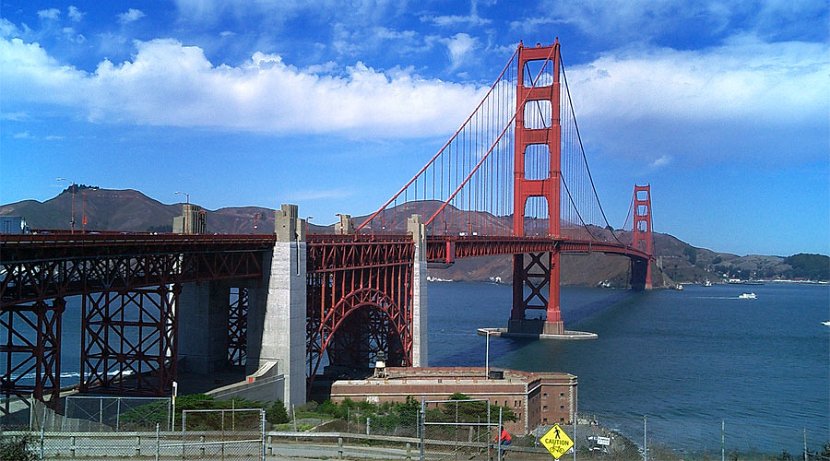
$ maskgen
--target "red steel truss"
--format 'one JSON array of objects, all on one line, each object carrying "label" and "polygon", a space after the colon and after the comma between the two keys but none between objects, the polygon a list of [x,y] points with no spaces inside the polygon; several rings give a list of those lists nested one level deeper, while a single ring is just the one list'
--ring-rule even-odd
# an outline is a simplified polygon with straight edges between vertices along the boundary
[{"label": "red steel truss", "polygon": [[407,366],[411,364],[413,340],[412,325],[412,274],[415,249],[411,236],[385,236],[381,238],[370,236],[329,236],[311,235],[308,242],[307,277],[307,355],[309,380],[313,380],[323,366],[348,369],[367,369],[381,351],[387,354],[387,363],[393,366]]},{"label": "red steel truss", "polygon": [[247,361],[247,323],[249,302],[248,295],[248,289],[244,288],[231,288],[231,292],[229,301],[228,322],[228,359],[230,364],[238,366],[246,365]]},{"label": "red steel truss", "polygon": [[172,309],[181,283],[216,280],[261,280],[263,252],[273,247],[275,236],[157,235],[135,234],[51,234],[47,235],[3,235],[0,240],[0,318],[2,329],[0,353],[6,359],[0,392],[5,396],[34,394],[35,398],[44,399],[60,391],[60,326],[65,297],[81,295],[83,304],[82,359],[81,389],[165,395],[170,388],[175,372],[176,355],[175,338],[175,317]]},{"label": "red steel truss", "polygon": [[165,283],[247,278],[257,278],[261,272],[261,252],[273,247],[274,236],[253,236],[249,239],[243,237],[191,235],[186,236],[102,235],[46,235],[2,236],[2,269],[6,272],[0,281],[0,305],[39,301],[100,291],[122,291],[140,287],[161,285]]},{"label": "red steel truss", "polygon": [[1,410],[6,415],[10,410],[11,396],[21,397],[31,395],[54,409],[60,405],[60,346],[62,314],[65,308],[65,301],[60,298],[54,300],[50,305],[42,301],[27,305],[10,306],[0,311],[0,321],[5,337],[0,348],[0,355],[4,360],[2,381],[0,381],[0,390],[5,398]]},{"label": "red steel truss", "polygon": [[80,392],[86,392],[94,387],[99,392],[138,395],[163,395],[170,387],[176,375],[176,319],[174,310],[180,290],[180,285],[176,284],[146,289],[136,289],[120,293],[109,292],[91,293],[83,296],[82,307],[81,367]]}]

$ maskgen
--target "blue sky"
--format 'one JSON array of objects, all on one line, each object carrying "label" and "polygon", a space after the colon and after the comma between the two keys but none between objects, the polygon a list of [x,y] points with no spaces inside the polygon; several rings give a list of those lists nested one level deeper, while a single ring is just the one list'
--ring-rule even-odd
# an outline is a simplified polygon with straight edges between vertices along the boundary
[{"label": "blue sky", "polygon": [[436,152],[473,108],[520,41],[549,44],[558,36],[586,152],[608,218],[616,227],[624,223],[633,184],[651,183],[655,231],[670,233],[697,246],[740,254],[830,253],[830,54],[827,1],[540,1],[536,2],[179,0],[175,1],[0,1],[0,203],[50,199],[66,186],[57,177],[108,188],[137,189],[167,204],[183,201],[176,191],[188,192],[191,201],[208,208],[250,205],[278,208],[281,203],[294,203],[318,225],[335,222],[335,213],[368,214],[395,192]]}]

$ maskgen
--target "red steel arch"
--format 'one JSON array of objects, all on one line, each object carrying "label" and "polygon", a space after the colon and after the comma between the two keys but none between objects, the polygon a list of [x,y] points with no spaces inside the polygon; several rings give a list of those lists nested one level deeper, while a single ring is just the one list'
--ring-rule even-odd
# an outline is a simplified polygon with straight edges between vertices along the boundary
[{"label": "red steel arch", "polygon": [[[405,321],[407,317],[392,295],[373,288],[360,288],[347,294],[326,312],[314,332],[320,337],[311,343],[317,346],[312,348],[309,360],[309,376],[316,375],[323,360],[324,353],[328,353],[330,364],[352,368],[368,368],[370,361],[380,350],[387,353],[390,361],[405,366],[411,365],[412,332],[410,323]],[[345,331],[352,336],[357,335],[367,340],[362,346],[353,342],[342,340],[338,342],[338,338]],[[383,314],[380,318],[372,313]]]},{"label": "red steel arch", "polygon": [[388,354],[387,362],[393,366],[407,366],[411,364],[413,343],[412,324],[412,283],[415,246],[410,236],[402,235],[382,237],[357,235],[308,235],[307,255],[307,336],[306,341],[308,378],[312,382],[324,364],[335,367],[367,369],[380,350]]}]

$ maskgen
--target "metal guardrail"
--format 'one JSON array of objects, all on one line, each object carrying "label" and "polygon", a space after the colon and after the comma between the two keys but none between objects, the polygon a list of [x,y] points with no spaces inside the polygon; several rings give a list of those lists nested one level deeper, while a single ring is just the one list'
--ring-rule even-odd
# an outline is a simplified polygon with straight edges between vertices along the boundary
[{"label": "metal guardrail", "polygon": [[[261,443],[260,437],[243,437],[223,441],[211,440],[222,435],[210,431],[188,432],[188,437],[198,437],[197,441],[185,441],[180,431],[160,431],[156,432],[44,432],[36,434],[33,447],[40,459],[104,459],[182,459],[183,452],[186,459],[197,459],[224,450],[230,452],[244,445],[250,446]],[[265,457],[278,456],[283,448],[301,444],[307,449],[310,443],[321,448],[327,448],[340,455],[353,454],[367,450],[375,454],[388,453],[388,459],[417,459],[420,439],[415,437],[388,436],[338,432],[314,432],[270,431],[265,434]],[[458,442],[450,440],[424,439],[425,445],[438,449],[444,448],[452,450]],[[547,454],[546,450],[540,448],[511,446],[504,451],[532,454]],[[0,431],[0,439],[17,438],[33,434],[27,431]],[[489,444],[481,442],[464,442],[466,448],[486,450]]]}]

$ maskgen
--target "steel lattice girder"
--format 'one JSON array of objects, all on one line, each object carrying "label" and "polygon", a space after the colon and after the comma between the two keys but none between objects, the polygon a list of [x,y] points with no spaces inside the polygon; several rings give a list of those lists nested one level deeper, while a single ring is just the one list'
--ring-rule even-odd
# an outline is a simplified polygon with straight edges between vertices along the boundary
[{"label": "steel lattice girder", "polygon": [[[37,302],[31,305],[19,305],[4,307],[0,313],[0,324],[5,334],[4,342],[0,347],[0,353],[5,363],[0,391],[5,397],[5,404],[2,411],[8,413],[9,396],[17,396],[32,395],[39,400],[44,401],[52,408],[57,408],[60,403],[60,355],[62,315],[65,309],[65,300],[60,298],[54,300],[51,306],[44,302]],[[31,379],[31,384],[24,383]]]},{"label": "steel lattice girder", "polygon": [[563,253],[582,253],[597,252],[623,255],[633,259],[649,260],[649,255],[643,251],[634,247],[610,242],[597,242],[589,240],[558,239],[530,237],[446,236],[428,238],[427,251],[427,259],[431,262],[450,264],[457,259],[468,257],[524,254],[529,253],[551,252],[557,250]]},{"label": "steel lattice girder", "polygon": [[83,393],[94,387],[96,391],[152,395],[165,395],[170,388],[176,375],[177,350],[175,341],[177,325],[174,306],[177,302],[181,285],[164,285],[151,289],[138,289],[119,293],[107,292],[84,295],[82,303],[81,376],[79,388]]},{"label": "steel lattice girder", "polygon": [[[307,354],[309,379],[313,379],[327,354],[330,363],[337,365],[336,361],[341,360],[348,364],[365,359],[364,365],[368,367],[370,358],[383,348],[389,353],[391,365],[410,366],[412,355],[412,271],[415,254],[414,244],[409,236],[391,239],[359,241],[354,235],[350,240],[313,241],[308,244],[307,305]],[[354,317],[366,320],[361,322],[349,320]]]},{"label": "steel lattice girder", "polygon": [[228,358],[231,364],[236,365],[245,365],[247,361],[247,323],[249,308],[248,288],[231,288],[229,303],[228,320]]},{"label": "steel lattice girder", "polygon": [[260,279],[262,270],[262,255],[258,252],[246,251],[225,253],[219,252],[206,252],[186,254],[148,254],[136,256],[120,256],[80,259],[67,259],[15,262],[3,262],[0,277],[0,296],[2,307],[54,298],[108,291],[127,291],[149,286],[197,281],[231,279]]},{"label": "steel lattice girder", "polygon": [[[525,264],[524,254],[514,255],[513,266],[513,306],[511,312],[511,320],[522,320],[526,318],[525,314],[527,309],[538,309],[547,310],[549,302],[544,290],[551,287],[551,253],[531,253],[529,262]],[[524,290],[525,286],[530,289],[530,293],[525,297]]]}]

